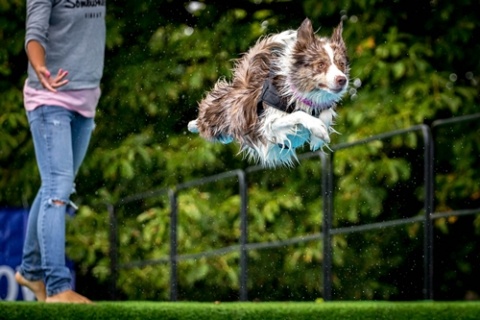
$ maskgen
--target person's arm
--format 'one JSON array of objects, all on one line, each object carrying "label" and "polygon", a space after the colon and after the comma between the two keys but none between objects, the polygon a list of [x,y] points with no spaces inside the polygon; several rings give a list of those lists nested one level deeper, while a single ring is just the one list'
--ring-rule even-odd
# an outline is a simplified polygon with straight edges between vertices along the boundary
[{"label": "person's arm", "polygon": [[44,87],[49,91],[56,92],[56,88],[60,87],[68,83],[68,79],[65,79],[68,73],[68,71],[60,69],[55,77],[52,78],[50,72],[47,67],[45,61],[45,51],[43,47],[37,40],[32,40],[27,43],[26,49],[28,58],[32,66],[36,73],[39,80]]},{"label": "person's arm", "polygon": [[65,78],[68,73],[65,71],[60,69],[55,77],[52,77],[46,65],[46,55],[48,54],[45,50],[49,41],[55,41],[55,39],[49,39],[47,34],[49,27],[49,22],[51,18],[52,8],[52,0],[27,0],[27,12],[26,31],[25,48],[29,61],[35,72],[39,81],[45,89],[56,92],[56,88],[64,85],[69,82]]}]

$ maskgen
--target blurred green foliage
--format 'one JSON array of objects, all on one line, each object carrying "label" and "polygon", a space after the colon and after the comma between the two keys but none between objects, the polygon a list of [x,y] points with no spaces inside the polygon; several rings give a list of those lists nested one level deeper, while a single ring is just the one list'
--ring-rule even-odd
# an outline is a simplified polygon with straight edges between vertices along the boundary
[{"label": "blurred green foliage", "polygon": [[[408,2],[362,1],[214,1],[182,2],[166,1],[115,1],[108,4],[108,37],[103,92],[96,119],[97,126],[87,158],[79,173],[75,198],[82,208],[69,224],[68,253],[78,266],[79,285],[91,298],[108,299],[106,281],[109,277],[108,240],[109,223],[106,205],[133,194],[165,187],[252,164],[238,156],[238,146],[211,144],[186,131],[187,122],[196,117],[196,104],[220,77],[229,77],[233,62],[261,36],[297,27],[307,15],[321,35],[328,36],[340,19],[344,19],[344,34],[351,62],[351,84],[349,92],[337,109],[339,115],[332,144],[354,141],[384,132],[479,111],[480,52],[477,2],[473,0]],[[414,216],[422,213],[423,191],[423,144],[421,136],[412,133],[403,136],[335,152],[334,160],[335,200],[334,226],[339,227]],[[422,299],[422,224],[413,224],[405,227],[334,237],[334,299]],[[0,1],[0,89],[2,112],[0,116],[0,206],[25,206],[32,200],[39,185],[32,144],[22,103],[22,91],[27,62],[23,47],[25,12],[24,1]],[[308,159],[292,169],[264,171],[249,176],[249,242],[275,241],[321,232],[320,162]],[[179,254],[195,253],[238,244],[240,223],[238,187],[233,179],[179,192]],[[250,273],[249,280],[250,299],[269,300],[313,300],[322,296],[321,276],[322,244],[316,240],[274,249],[249,252]],[[477,122],[438,128],[435,132],[437,144],[435,211],[480,208],[480,134]],[[475,236],[480,232],[480,218],[436,219],[436,297],[462,300],[468,291],[480,291],[480,283],[471,281],[480,248]],[[165,258],[169,252],[169,208],[167,196],[159,197],[117,206],[120,231],[120,263]],[[180,299],[201,300],[234,300],[238,298],[238,252],[232,252],[225,255],[179,262]],[[130,299],[169,299],[169,266],[162,263],[146,267],[122,269],[117,280],[123,297]],[[459,243],[449,241],[459,236],[471,235]],[[446,243],[451,246],[447,253],[441,245]]]}]

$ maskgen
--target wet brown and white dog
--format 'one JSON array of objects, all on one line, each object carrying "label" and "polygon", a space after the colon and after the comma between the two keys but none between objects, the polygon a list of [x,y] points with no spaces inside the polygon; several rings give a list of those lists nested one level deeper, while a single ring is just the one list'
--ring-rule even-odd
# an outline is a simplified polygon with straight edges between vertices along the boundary
[{"label": "wet brown and white dog", "polygon": [[334,132],[332,125],[336,115],[334,108],[348,88],[349,67],[345,44],[342,35],[342,21],[334,30],[330,38],[317,36],[314,32],[311,22],[307,17],[297,30],[290,30],[260,39],[253,47],[236,62],[231,83],[222,78],[199,104],[198,118],[188,124],[189,131],[198,133],[207,140],[229,143],[235,140],[239,143],[243,152],[250,157],[268,167],[283,165],[292,165],[297,158],[295,149],[309,142],[311,150],[316,150],[330,142],[329,133]]}]

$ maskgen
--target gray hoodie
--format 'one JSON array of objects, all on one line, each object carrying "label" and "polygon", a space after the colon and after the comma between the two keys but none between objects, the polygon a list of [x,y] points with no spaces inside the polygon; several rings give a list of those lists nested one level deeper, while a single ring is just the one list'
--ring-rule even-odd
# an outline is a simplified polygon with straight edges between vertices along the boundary
[{"label": "gray hoodie", "polygon": [[[57,90],[73,90],[95,88],[99,86],[103,73],[106,30],[105,24],[106,6],[106,0],[27,0],[27,12],[25,46],[31,40],[36,40],[44,47],[46,54],[46,65],[52,76],[56,75],[59,69],[67,70],[69,83]],[[38,89],[43,88],[37,77],[35,72],[29,62],[28,69],[28,86]]]}]

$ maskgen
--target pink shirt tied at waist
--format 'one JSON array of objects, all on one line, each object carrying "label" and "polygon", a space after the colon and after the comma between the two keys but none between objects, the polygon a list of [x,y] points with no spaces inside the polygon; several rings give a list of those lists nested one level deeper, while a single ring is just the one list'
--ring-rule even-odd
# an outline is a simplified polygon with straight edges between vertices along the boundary
[{"label": "pink shirt tied at waist", "polygon": [[28,86],[27,81],[25,83],[23,94],[24,94],[24,106],[27,111],[31,111],[40,106],[45,105],[64,107],[69,110],[77,112],[83,116],[89,118],[93,118],[95,115],[96,109],[101,93],[100,87],[89,89],[73,90],[52,92],[47,90],[38,90]]}]

